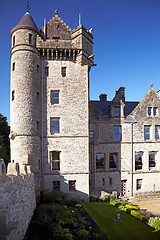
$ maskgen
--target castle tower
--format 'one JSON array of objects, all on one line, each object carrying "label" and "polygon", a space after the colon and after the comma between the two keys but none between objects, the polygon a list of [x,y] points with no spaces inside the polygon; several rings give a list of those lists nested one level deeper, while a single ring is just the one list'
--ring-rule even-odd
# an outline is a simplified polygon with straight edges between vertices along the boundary
[{"label": "castle tower", "polygon": [[12,40],[11,57],[11,94],[10,98],[11,120],[11,132],[10,136],[11,140],[11,162],[18,162],[23,164],[27,164],[31,165],[31,170],[36,174],[37,178],[40,173],[41,149],[40,133],[41,115],[41,106],[40,101],[41,87],[41,83],[39,82],[40,70],[40,61],[38,52],[36,48],[36,44],[37,34],[40,34],[29,12],[26,13],[18,24],[11,31],[10,35]]},{"label": "castle tower", "polygon": [[89,195],[89,138],[88,127],[89,123],[88,118],[89,82],[89,73],[90,69],[93,64],[93,37],[90,30],[89,32],[81,25],[72,31],[58,16],[58,11],[55,11],[55,15],[39,32],[32,18],[28,12],[24,16],[16,27],[12,29],[11,34],[12,41],[11,58],[11,135],[11,160],[17,162],[31,165],[31,169],[35,174],[36,184],[41,179],[43,189],[58,190],[67,193],[72,196],[87,200]]}]

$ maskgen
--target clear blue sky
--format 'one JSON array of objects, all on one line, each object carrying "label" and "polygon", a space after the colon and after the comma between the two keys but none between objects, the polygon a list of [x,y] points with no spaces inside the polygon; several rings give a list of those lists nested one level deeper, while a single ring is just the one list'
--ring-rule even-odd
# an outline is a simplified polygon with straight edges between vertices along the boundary
[{"label": "clear blue sky", "polygon": [[[109,101],[113,98],[116,90],[121,86],[126,87],[126,100],[131,101],[140,101],[148,91],[152,82],[155,90],[160,89],[160,0],[90,0],[63,0],[59,1],[43,0],[31,0],[31,7],[30,12],[39,30],[43,25],[43,19],[46,18],[48,22],[54,15],[55,9],[58,9],[59,15],[67,24],[72,30],[78,26],[78,14],[81,13],[82,19],[82,23],[88,30],[93,26],[95,63],[98,65],[91,69],[90,80],[90,98],[95,101],[101,93],[106,93]],[[0,49],[0,80],[1,84],[0,89],[0,113],[7,117],[9,121],[10,62],[10,30],[18,23],[25,13],[26,0],[6,0],[1,2],[0,11],[1,32]]]}]

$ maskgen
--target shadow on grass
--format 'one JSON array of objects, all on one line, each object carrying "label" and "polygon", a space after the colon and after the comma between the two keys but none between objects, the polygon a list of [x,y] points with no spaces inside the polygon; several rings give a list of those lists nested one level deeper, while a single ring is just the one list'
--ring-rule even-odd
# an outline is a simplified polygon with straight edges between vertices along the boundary
[{"label": "shadow on grass", "polygon": [[[107,236],[109,240],[160,240],[160,232],[157,232],[152,228],[148,226],[144,223],[143,222],[120,210],[118,208],[107,203],[96,202],[92,202],[90,203],[83,203],[83,205],[87,211],[101,229],[103,233]],[[120,214],[122,221],[115,221],[114,219],[118,213],[119,214]]]}]

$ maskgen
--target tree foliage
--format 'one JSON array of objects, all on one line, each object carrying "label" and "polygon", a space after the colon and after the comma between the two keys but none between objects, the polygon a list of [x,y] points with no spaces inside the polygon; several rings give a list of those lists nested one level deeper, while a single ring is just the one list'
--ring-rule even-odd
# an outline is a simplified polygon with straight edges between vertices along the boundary
[{"label": "tree foliage", "polygon": [[7,118],[5,117],[1,114],[0,115],[0,158],[4,160],[5,164],[7,165],[10,159],[10,144],[9,137],[10,127],[9,127],[7,122]]}]

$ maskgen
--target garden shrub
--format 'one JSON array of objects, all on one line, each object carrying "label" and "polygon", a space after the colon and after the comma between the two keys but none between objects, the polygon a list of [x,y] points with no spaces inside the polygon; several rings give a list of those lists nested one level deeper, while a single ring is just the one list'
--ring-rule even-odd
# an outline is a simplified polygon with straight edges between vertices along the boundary
[{"label": "garden shrub", "polygon": [[131,210],[131,215],[144,222],[147,222],[148,218],[138,212],[134,210]]},{"label": "garden shrub", "polygon": [[116,202],[115,205],[117,207],[118,207],[122,204],[120,202]]},{"label": "garden shrub", "polygon": [[148,223],[147,224],[152,227],[156,229],[158,232],[160,229],[160,217],[150,217]]},{"label": "garden shrub", "polygon": [[63,238],[64,234],[63,231],[63,227],[62,229],[61,225],[56,225],[56,226],[52,228],[53,239],[56,240],[64,239]]},{"label": "garden shrub", "polygon": [[84,240],[89,239],[89,231],[88,231],[84,229],[80,230],[79,229],[76,233],[77,238],[80,240]]},{"label": "garden shrub", "polygon": [[90,199],[91,202],[95,202],[99,200],[100,199],[96,196],[91,196]]},{"label": "garden shrub", "polygon": [[72,240],[73,238],[72,239],[72,234],[68,233],[66,234],[64,234],[64,238],[62,239],[68,240]]}]

